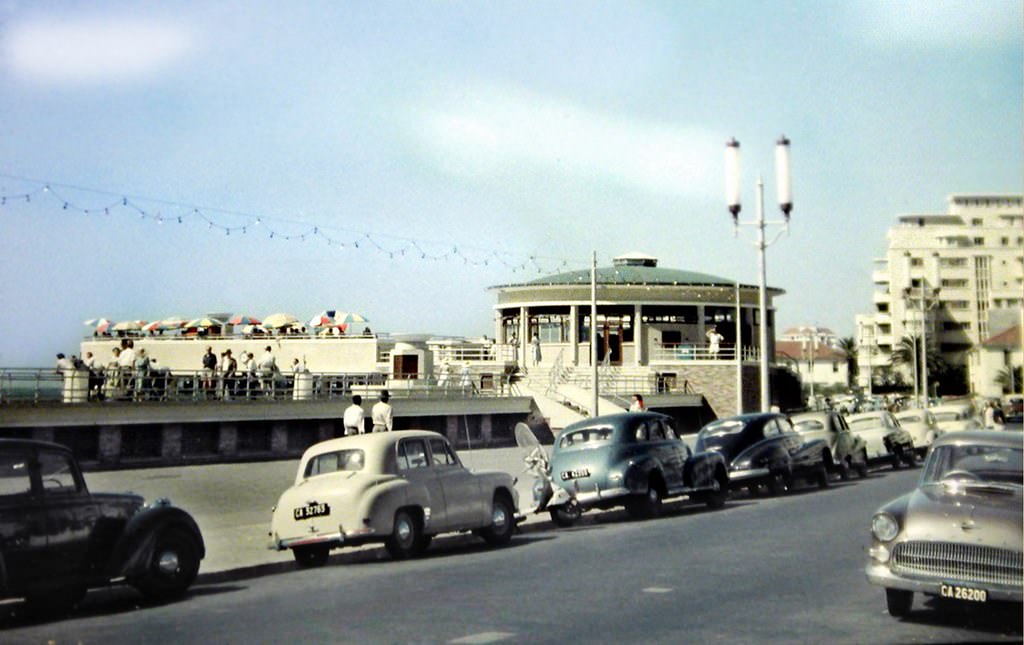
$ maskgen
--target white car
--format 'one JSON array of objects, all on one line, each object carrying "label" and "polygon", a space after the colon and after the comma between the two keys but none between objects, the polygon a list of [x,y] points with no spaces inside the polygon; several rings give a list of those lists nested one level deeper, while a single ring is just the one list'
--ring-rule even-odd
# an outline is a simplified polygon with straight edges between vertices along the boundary
[{"label": "white car", "polygon": [[973,404],[969,402],[952,403],[933,406],[929,409],[935,417],[938,427],[945,432],[955,432],[982,429],[984,424],[977,414]]},{"label": "white car", "polygon": [[913,440],[910,434],[902,428],[891,413],[885,410],[850,414],[846,419],[849,429],[866,441],[869,461],[889,461],[894,469],[899,468],[903,461],[910,466],[917,464]]},{"label": "white car", "polygon": [[270,548],[280,550],[291,549],[300,567],[324,565],[332,548],[382,542],[395,559],[411,558],[425,551],[434,535],[447,532],[472,531],[494,546],[508,543],[515,529],[518,497],[511,474],[496,472],[469,472],[443,435],[420,429],[349,436],[318,443],[304,452],[293,486],[283,493],[273,511]]},{"label": "white car", "polygon": [[915,448],[921,456],[924,456],[928,449],[937,437],[943,435],[943,430],[938,427],[934,414],[930,410],[918,409],[911,409],[899,412],[895,416],[900,425],[911,434]]}]

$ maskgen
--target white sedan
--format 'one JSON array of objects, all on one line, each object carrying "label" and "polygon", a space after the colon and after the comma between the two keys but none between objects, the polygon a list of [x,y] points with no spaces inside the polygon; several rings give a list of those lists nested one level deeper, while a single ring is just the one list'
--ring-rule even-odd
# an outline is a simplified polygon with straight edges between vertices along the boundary
[{"label": "white sedan", "polygon": [[435,534],[471,530],[492,545],[504,545],[510,540],[515,528],[518,497],[511,474],[496,472],[471,472],[464,467],[444,436],[420,429],[350,436],[317,443],[303,454],[294,485],[283,493],[274,509],[270,532],[272,549],[291,549],[298,564],[303,567],[324,565],[331,549],[381,541],[396,560],[416,556],[425,550]]},{"label": "white sedan", "polygon": [[943,434],[943,430],[938,425],[934,415],[930,410],[918,409],[911,409],[898,412],[895,416],[900,425],[911,434],[915,448],[922,457],[937,437]]},{"label": "white sedan", "polygon": [[929,409],[935,417],[938,427],[945,432],[955,432],[982,429],[983,423],[976,413],[974,406],[968,402],[952,403],[933,406]]}]

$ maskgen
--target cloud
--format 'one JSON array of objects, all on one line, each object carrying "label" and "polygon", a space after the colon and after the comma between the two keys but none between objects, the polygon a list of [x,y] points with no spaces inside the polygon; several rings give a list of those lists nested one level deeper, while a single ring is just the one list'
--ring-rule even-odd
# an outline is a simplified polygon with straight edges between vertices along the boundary
[{"label": "cloud", "polygon": [[898,2],[891,0],[861,0],[852,4],[851,9],[859,15],[855,23],[872,40],[884,45],[901,44],[947,48],[961,46],[975,47],[1019,42],[1022,26],[1021,3],[1008,0],[902,0]]},{"label": "cloud", "polygon": [[2,41],[3,62],[14,74],[36,82],[86,84],[143,79],[183,58],[192,49],[193,37],[187,30],[164,21],[156,22],[132,18],[92,18],[77,20],[55,19],[37,20],[9,24]]},{"label": "cloud", "polygon": [[539,173],[614,182],[637,190],[670,195],[706,192],[709,185],[716,186],[722,171],[722,138],[702,129],[646,121],[600,112],[563,99],[540,96],[514,88],[484,87],[453,95],[420,111],[416,133],[434,163],[445,172],[472,178],[484,178],[513,173]]}]

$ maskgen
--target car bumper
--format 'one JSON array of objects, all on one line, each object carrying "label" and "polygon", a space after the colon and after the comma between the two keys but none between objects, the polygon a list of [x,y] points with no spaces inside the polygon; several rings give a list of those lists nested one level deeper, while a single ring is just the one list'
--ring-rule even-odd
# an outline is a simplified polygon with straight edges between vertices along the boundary
[{"label": "car bumper", "polygon": [[616,487],[618,488],[598,489],[594,491],[578,492],[574,495],[577,502],[582,505],[594,505],[606,501],[624,497],[633,494],[628,488],[622,487]]},{"label": "car bumper", "polygon": [[731,484],[745,483],[754,480],[764,479],[770,477],[770,471],[766,468],[751,468],[747,469],[740,469],[729,471],[729,479]]},{"label": "car bumper", "polygon": [[366,528],[357,534],[353,532],[346,535],[344,532],[326,533],[290,538],[273,538],[268,546],[269,549],[281,551],[297,547],[318,545],[333,548],[349,545],[364,541],[368,538],[373,538],[376,532],[372,529]]},{"label": "car bumper", "polygon": [[1012,585],[985,583],[947,578],[935,578],[920,576],[910,577],[894,574],[886,564],[871,559],[865,569],[866,575],[870,583],[887,588],[904,590],[938,596],[942,595],[940,588],[941,584],[956,585],[986,590],[989,600],[1020,602],[1024,601],[1024,594],[1021,587]]}]

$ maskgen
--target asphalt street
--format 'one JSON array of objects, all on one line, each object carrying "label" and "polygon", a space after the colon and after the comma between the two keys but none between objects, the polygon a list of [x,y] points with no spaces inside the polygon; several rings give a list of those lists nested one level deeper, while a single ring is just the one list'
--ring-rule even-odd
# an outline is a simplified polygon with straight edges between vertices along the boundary
[{"label": "asphalt street", "polygon": [[[1019,604],[966,608],[916,597],[913,613],[902,621],[887,615],[881,590],[867,583],[863,573],[870,515],[877,506],[915,486],[918,469],[875,472],[868,480],[836,483],[826,491],[808,487],[782,498],[751,498],[740,494],[720,512],[680,502],[667,505],[665,517],[645,522],[630,521],[622,511],[586,515],[580,526],[563,531],[540,519],[527,523],[508,548],[492,549],[468,535],[436,540],[423,559],[392,562],[381,547],[337,552],[323,569],[297,571],[286,561],[206,572],[184,600],[160,606],[146,606],[132,589],[117,587],[90,593],[82,607],[70,617],[34,623],[8,613],[3,620],[2,641],[17,643],[190,643],[215,641],[228,643],[527,642],[602,642],[855,643],[1020,641],[1022,617]],[[251,482],[262,478],[286,464],[253,464]],[[194,473],[190,481],[206,483],[205,474]]]}]

